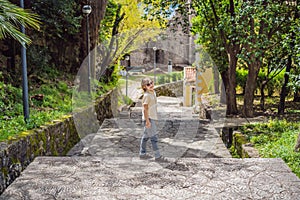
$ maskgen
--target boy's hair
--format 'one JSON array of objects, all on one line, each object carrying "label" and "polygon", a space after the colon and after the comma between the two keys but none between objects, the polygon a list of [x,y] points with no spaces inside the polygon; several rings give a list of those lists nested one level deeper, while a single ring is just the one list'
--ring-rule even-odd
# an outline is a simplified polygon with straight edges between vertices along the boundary
[{"label": "boy's hair", "polygon": [[141,82],[141,86],[144,92],[146,91],[146,87],[145,86],[151,82],[153,81],[149,78],[147,77],[145,78],[143,78]]}]

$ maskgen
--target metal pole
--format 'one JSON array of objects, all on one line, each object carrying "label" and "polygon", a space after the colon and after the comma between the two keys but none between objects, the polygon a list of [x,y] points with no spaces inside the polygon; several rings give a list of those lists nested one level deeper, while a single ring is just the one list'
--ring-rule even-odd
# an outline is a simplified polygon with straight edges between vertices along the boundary
[{"label": "metal pole", "polygon": [[87,34],[86,39],[87,45],[88,61],[88,93],[91,94],[91,70],[90,61],[91,63],[90,58],[90,47],[89,32],[89,22],[88,13],[86,16],[86,24]]},{"label": "metal pole", "polygon": [[156,47],[153,47],[154,53],[154,84],[156,84],[156,49],[157,51]]},{"label": "metal pole", "polygon": [[126,69],[126,97],[128,97],[128,71]]},{"label": "metal pole", "polygon": [[125,57],[126,63],[126,69],[125,67],[126,71],[126,98],[128,95],[128,73],[130,66],[130,55],[126,55]]},{"label": "metal pole", "polygon": [[188,0],[188,4],[189,8],[188,7],[189,11],[188,9],[188,15],[189,31],[189,36],[188,34],[189,39],[188,54],[188,59],[189,59],[188,61],[190,66],[192,63],[192,44],[193,40],[192,36],[190,32],[192,26],[191,19],[192,19],[191,16],[191,6],[192,0]]},{"label": "metal pole", "polygon": [[[28,93],[28,85],[27,72],[27,68],[26,51],[25,42],[22,42],[21,52],[22,66],[22,84],[23,92],[22,90],[23,96],[23,107],[24,119],[25,123],[28,123],[29,121],[29,110]],[[21,31],[24,35],[25,33],[25,28],[22,24],[21,26]],[[20,0],[20,7],[23,8],[24,8],[24,4],[23,0]]]}]

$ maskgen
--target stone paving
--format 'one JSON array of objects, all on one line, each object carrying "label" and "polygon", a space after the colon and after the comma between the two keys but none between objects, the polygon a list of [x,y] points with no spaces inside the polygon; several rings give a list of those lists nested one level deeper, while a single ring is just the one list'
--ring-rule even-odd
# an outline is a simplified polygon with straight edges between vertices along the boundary
[{"label": "stone paving", "polygon": [[[178,98],[159,97],[159,111],[160,119],[158,123],[159,137],[159,146],[163,155],[167,158],[167,162],[157,162],[152,158],[145,160],[140,160],[138,156],[140,138],[142,133],[142,127],[139,107],[133,108],[131,114],[125,113],[118,118],[105,120],[97,133],[92,133],[86,137],[69,152],[68,157],[39,157],[34,160],[13,183],[5,191],[0,197],[2,199],[95,199],[218,199],[288,199],[295,200],[300,199],[300,179],[296,177],[281,159],[263,159],[259,158],[239,159],[232,158],[215,129],[216,123],[205,120],[198,120],[192,109],[178,106]],[[152,147],[148,146],[149,151],[150,155]]]},{"label": "stone paving", "polygon": [[279,159],[245,159],[241,160],[237,159],[211,158],[206,159],[184,158],[177,161],[165,165],[160,163],[140,160],[136,157],[112,157],[108,158],[94,157],[40,157],[35,160],[26,170],[4,193],[0,199],[34,199],[38,200],[47,199],[86,199],[90,200],[139,199],[214,199],[219,200],[230,199],[234,200],[239,199],[276,199],[295,200],[299,199],[300,192],[299,179],[292,175],[286,165]]}]

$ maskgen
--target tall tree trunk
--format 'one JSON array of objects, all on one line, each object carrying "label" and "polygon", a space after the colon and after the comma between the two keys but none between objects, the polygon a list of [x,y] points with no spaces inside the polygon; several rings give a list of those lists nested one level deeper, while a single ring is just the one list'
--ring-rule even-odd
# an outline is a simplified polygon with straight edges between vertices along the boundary
[{"label": "tall tree trunk", "polygon": [[253,117],[254,115],[254,94],[256,87],[256,82],[257,78],[261,63],[260,61],[254,61],[248,65],[249,69],[246,83],[244,99],[243,113],[245,117]]},{"label": "tall tree trunk", "polygon": [[237,115],[238,113],[237,105],[236,100],[236,69],[237,59],[234,54],[229,54],[229,68],[225,71],[222,74],[222,79],[225,87],[226,97],[226,104],[227,106],[226,115]]},{"label": "tall tree trunk", "polygon": [[265,92],[264,92],[267,82],[265,79],[263,82],[262,80],[261,89],[260,87],[261,92],[260,105],[261,110],[265,111]]},{"label": "tall tree trunk", "polygon": [[[221,72],[223,83],[225,87],[226,99],[227,110],[226,111],[226,115],[237,115],[238,113],[237,105],[236,100],[236,72],[237,60],[237,56],[240,51],[240,44],[237,42],[232,41],[227,38],[227,34],[223,29],[219,29],[220,39],[221,37],[222,41],[227,53],[229,61],[229,66],[225,71]],[[221,21],[220,20],[220,19],[217,12],[216,11],[216,6],[214,1],[209,1],[209,4],[211,8],[216,21],[217,22]],[[235,9],[234,5],[235,5],[233,0],[229,0],[229,12],[230,14],[234,19],[235,15]],[[232,25],[235,26],[235,22],[232,21]]]},{"label": "tall tree trunk", "polygon": [[280,96],[280,101],[278,107],[278,113],[279,115],[283,115],[285,111],[285,99],[288,93],[288,89],[287,87],[289,80],[289,74],[291,70],[292,66],[292,59],[290,54],[288,57],[288,62],[286,68],[286,73],[284,75],[284,84],[282,86]]}]

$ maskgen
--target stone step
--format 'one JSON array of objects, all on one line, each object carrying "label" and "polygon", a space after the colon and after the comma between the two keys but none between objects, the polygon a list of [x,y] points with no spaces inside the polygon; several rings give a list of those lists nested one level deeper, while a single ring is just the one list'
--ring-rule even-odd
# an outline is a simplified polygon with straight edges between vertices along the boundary
[{"label": "stone step", "polygon": [[150,160],[141,160],[135,157],[122,157],[104,158],[96,157],[37,157],[23,172],[4,192],[0,197],[1,200],[36,199],[42,200],[51,199],[84,199],[88,200],[109,199],[182,199],[196,200],[201,199],[205,200],[242,199],[277,199],[294,200],[299,199],[300,193],[300,179],[295,176],[281,159],[244,159],[222,158],[197,159],[193,158],[182,158],[178,160],[161,163]]},{"label": "stone step", "polygon": [[[198,120],[161,120],[157,122],[159,140],[158,144],[162,154],[168,157],[177,159],[183,157],[206,158],[215,158],[217,157],[230,158],[231,156],[215,129],[211,127],[209,123],[202,123]],[[98,132],[93,134],[90,134],[81,140],[67,155],[71,156],[75,155],[80,156],[88,155],[106,157],[134,157],[138,156],[141,137],[143,132],[143,127],[141,121],[137,121],[130,119],[125,119],[116,118],[112,119],[106,119],[102,124]],[[151,152],[151,144],[149,141],[147,149]]]}]

